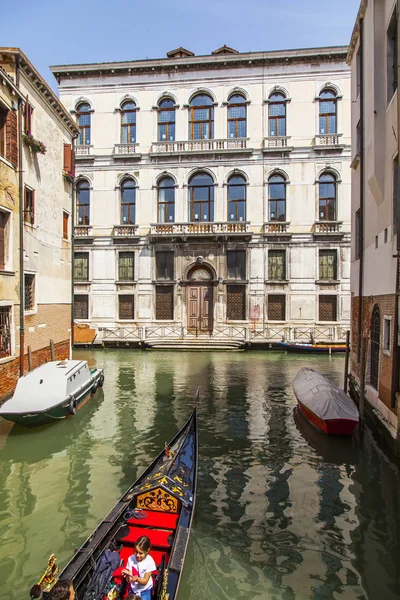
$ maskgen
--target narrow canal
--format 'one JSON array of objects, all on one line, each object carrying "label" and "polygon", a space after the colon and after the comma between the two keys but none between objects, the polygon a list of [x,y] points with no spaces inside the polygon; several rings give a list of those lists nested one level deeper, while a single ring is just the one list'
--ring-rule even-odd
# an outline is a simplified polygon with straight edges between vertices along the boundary
[{"label": "narrow canal", "polygon": [[121,495],[184,423],[191,410],[196,387],[200,388],[199,419],[199,466],[197,506],[179,600],[379,599],[392,600],[400,596],[398,561],[400,553],[400,503],[399,470],[367,428],[362,446],[355,440],[332,440],[317,433],[294,413],[296,403],[291,384],[298,369],[306,365],[316,367],[341,385],[345,360],[339,356],[291,356],[276,352],[201,353],[143,352],[116,350],[75,352],[75,357],[105,368],[105,385],[75,417],[30,431],[0,420],[0,599],[9,600],[28,598],[28,591],[43,569],[51,552],[56,554],[62,567]]}]

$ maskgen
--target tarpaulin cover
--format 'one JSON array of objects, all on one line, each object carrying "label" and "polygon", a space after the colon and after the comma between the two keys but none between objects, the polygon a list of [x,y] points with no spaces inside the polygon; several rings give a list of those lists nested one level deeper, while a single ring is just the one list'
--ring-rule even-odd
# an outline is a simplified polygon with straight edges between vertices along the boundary
[{"label": "tarpaulin cover", "polygon": [[359,414],[356,405],[348,395],[342,390],[336,386],[319,372],[310,368],[301,368],[297,374],[293,382],[293,389],[298,400],[306,407],[323,420],[340,419],[347,419],[359,422]]}]

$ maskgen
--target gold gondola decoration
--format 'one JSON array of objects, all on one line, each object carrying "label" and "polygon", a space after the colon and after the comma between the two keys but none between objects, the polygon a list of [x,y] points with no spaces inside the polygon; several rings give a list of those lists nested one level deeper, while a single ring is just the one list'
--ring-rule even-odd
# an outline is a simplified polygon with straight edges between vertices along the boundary
[{"label": "gold gondola decoration", "polygon": [[161,593],[160,600],[169,600],[169,595],[167,592],[168,574],[168,570],[166,567],[163,574],[163,580],[162,589]]},{"label": "gold gondola decoration", "polygon": [[57,558],[53,553],[48,560],[48,564],[44,572],[39,580],[36,584],[41,587],[42,592],[49,592],[56,582],[57,580],[57,576],[60,570],[56,563]]}]

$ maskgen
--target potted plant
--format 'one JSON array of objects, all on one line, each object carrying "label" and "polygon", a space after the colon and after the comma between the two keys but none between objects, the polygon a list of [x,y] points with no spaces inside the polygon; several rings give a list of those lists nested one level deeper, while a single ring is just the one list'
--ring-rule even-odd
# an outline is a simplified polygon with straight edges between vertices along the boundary
[{"label": "potted plant", "polygon": [[23,139],[27,146],[29,146],[33,152],[45,154],[47,150],[46,146],[45,145],[42,141],[38,140],[29,132],[22,134]]}]

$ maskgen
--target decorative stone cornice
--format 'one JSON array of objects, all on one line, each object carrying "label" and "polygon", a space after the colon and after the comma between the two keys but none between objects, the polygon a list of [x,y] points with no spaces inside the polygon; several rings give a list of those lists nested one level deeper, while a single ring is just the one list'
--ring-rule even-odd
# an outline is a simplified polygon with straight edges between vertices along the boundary
[{"label": "decorative stone cornice", "polygon": [[360,21],[365,15],[368,4],[368,0],[361,0],[360,6],[358,12],[352,34],[346,60],[347,64],[351,65],[351,62],[359,36],[360,32]]}]

